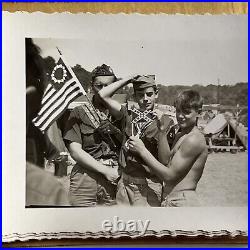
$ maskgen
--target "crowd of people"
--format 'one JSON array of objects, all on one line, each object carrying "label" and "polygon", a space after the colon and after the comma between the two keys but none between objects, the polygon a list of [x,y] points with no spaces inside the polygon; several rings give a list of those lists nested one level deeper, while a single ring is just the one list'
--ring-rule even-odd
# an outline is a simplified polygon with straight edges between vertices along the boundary
[{"label": "crowd of people", "polygon": [[[202,98],[198,92],[190,89],[185,90],[177,94],[175,100],[176,117],[178,124],[174,125],[172,119],[166,114],[156,108],[156,103],[158,91],[155,76],[138,74],[120,79],[117,78],[111,67],[104,64],[92,70],[92,79],[91,84],[94,95],[90,102],[74,108],[65,122],[62,133],[65,144],[71,156],[76,163],[70,174],[70,186],[68,195],[63,189],[60,183],[52,176],[48,177],[43,170],[39,168],[39,176],[29,175],[29,169],[31,164],[27,158],[27,179],[26,206],[32,205],[57,206],[64,205],[88,207],[121,205],[132,206],[154,207],[199,206],[199,200],[196,193],[196,188],[204,169],[208,153],[205,138],[198,128],[197,123],[203,104]],[[130,83],[134,85],[134,101],[132,105],[128,102],[122,105],[112,97],[116,92]],[[40,93],[44,90],[38,85],[42,82],[40,75],[39,81],[31,84],[27,77],[27,124],[31,124],[30,107],[33,107],[28,89],[32,85],[34,93]],[[43,134],[44,148],[52,144]],[[45,194],[41,197],[35,198],[35,190]],[[30,41],[32,46],[37,49],[36,61],[40,56],[38,48]],[[45,196],[53,191],[53,199]],[[28,77],[29,73],[29,64],[26,64]],[[54,183],[49,185],[48,180]],[[44,152],[49,150],[39,149]],[[33,171],[38,168],[33,166]],[[31,69],[31,72],[39,72]],[[39,107],[39,100],[36,106]]]}]

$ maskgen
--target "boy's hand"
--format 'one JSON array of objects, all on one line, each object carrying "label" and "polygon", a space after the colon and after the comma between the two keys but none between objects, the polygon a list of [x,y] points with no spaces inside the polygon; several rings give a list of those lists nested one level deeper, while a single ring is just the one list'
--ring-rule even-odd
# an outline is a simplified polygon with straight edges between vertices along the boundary
[{"label": "boy's hand", "polygon": [[118,170],[119,169],[115,168],[108,167],[104,165],[103,167],[105,168],[104,173],[103,173],[106,179],[112,183],[115,183],[118,178],[119,178]]},{"label": "boy's hand", "polygon": [[156,113],[157,125],[158,128],[160,132],[168,132],[171,126],[175,124],[174,123],[172,119],[166,114],[165,114],[161,111],[160,110],[156,110],[155,113]]},{"label": "boy's hand", "polygon": [[129,76],[128,75],[128,80],[130,83],[134,83],[135,81],[136,79],[137,81],[137,77],[138,78],[142,75],[137,74],[133,74]]},{"label": "boy's hand", "polygon": [[138,136],[131,136],[130,138],[129,136],[128,146],[129,150],[134,153],[139,155],[143,153],[142,152],[146,149],[144,144],[141,139],[140,140]]}]

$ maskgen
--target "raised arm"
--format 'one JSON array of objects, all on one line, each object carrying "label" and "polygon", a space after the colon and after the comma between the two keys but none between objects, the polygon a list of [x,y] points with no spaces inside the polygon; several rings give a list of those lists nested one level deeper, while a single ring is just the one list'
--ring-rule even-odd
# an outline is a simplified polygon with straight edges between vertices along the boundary
[{"label": "raised arm", "polygon": [[130,150],[138,154],[144,161],[147,166],[161,179],[166,182],[170,182],[176,185],[185,177],[191,168],[193,164],[206,146],[201,143],[201,139],[194,136],[188,136],[185,140],[170,162],[167,167],[161,163],[156,159],[154,157],[145,147],[140,139],[134,138],[129,142]]},{"label": "raised arm", "polygon": [[81,148],[81,144],[80,144],[76,142],[71,142],[69,145],[69,150],[70,154],[75,161],[80,165],[85,168],[90,170],[101,174],[105,176],[105,178],[112,182],[113,182],[119,177],[118,173],[116,169],[110,168],[102,164],[96,160],[90,155]]},{"label": "raised arm", "polygon": [[123,87],[128,84],[131,80],[132,79],[136,77],[138,75],[134,75],[134,76],[127,77],[112,83],[99,91],[98,94],[99,96],[103,101],[109,110],[111,114],[115,119],[119,120],[121,117],[121,104],[117,101],[112,98],[113,94],[119,89]]},{"label": "raised arm", "polygon": [[159,131],[158,148],[158,156],[159,162],[166,166],[169,162],[170,156],[170,148],[168,143],[167,136],[166,132],[162,131]]}]

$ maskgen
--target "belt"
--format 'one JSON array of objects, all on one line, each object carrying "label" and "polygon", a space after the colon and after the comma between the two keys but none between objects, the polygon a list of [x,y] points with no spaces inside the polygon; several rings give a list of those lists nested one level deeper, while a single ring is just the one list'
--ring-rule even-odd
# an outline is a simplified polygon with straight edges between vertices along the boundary
[{"label": "belt", "polygon": [[127,182],[129,183],[138,184],[147,184],[147,179],[142,177],[133,177],[125,173],[122,173],[122,179]]}]

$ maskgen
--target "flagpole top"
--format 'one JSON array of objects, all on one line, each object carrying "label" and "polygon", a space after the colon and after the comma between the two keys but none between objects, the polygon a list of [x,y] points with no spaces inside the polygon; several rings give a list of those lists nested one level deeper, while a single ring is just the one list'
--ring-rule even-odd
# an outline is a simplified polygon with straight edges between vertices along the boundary
[{"label": "flagpole top", "polygon": [[56,47],[60,55],[62,55],[62,54],[58,47]]}]

